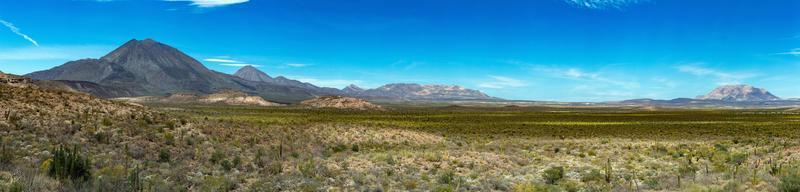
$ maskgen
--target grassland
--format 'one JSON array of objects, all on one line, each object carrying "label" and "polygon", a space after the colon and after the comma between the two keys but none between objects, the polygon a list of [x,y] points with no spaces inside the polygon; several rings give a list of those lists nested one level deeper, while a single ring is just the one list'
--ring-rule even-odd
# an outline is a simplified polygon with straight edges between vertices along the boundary
[{"label": "grassland", "polygon": [[[700,191],[780,191],[783,183],[780,179],[795,176],[800,149],[800,114],[778,110],[675,110],[647,111],[613,108],[482,107],[396,107],[388,111],[346,111],[329,109],[217,107],[192,107],[170,108],[172,113],[196,119],[235,124],[237,128],[227,129],[233,142],[255,141],[256,148],[267,149],[283,148],[290,157],[280,157],[282,171],[269,179],[267,183],[283,183],[281,190],[289,189],[368,190],[511,191],[671,191],[679,190]],[[304,163],[314,163],[312,174],[302,168]]]},{"label": "grassland", "polygon": [[[282,107],[246,107],[161,105],[150,106],[147,112],[133,112],[122,115],[106,112],[87,112],[82,115],[62,117],[71,121],[38,125],[32,116],[6,118],[0,125],[4,129],[0,173],[0,189],[28,191],[374,191],[797,191],[800,187],[800,114],[781,110],[665,110],[651,111],[617,108],[485,107],[437,106],[391,106],[385,111],[368,111]],[[80,180],[59,178],[50,172],[58,160],[52,154],[72,154],[57,146],[76,146],[77,154],[89,159],[90,174]]]}]

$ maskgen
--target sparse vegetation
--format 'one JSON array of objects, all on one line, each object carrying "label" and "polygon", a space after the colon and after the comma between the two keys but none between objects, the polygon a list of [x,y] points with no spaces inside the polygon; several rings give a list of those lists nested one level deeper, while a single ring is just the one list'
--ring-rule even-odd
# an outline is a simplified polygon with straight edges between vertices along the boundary
[{"label": "sparse vegetation", "polygon": [[678,110],[644,111],[620,108],[477,107],[397,106],[386,104],[386,111],[364,111],[286,107],[160,106],[141,107],[97,99],[81,94],[23,89],[0,86],[0,104],[7,107],[0,109],[0,188],[27,191],[69,191],[76,188],[88,191],[179,191],[189,189],[202,191],[491,191],[797,191],[800,151],[800,114],[778,110]]}]

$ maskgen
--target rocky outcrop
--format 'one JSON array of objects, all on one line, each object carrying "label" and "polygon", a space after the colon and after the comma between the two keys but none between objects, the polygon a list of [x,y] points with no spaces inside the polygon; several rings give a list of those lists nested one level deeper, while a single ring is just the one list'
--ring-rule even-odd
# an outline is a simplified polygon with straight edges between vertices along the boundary
[{"label": "rocky outcrop", "polygon": [[340,96],[323,96],[301,102],[301,105],[317,108],[329,108],[346,109],[369,110],[379,110],[383,109],[381,106],[373,104],[365,100],[356,98]]}]

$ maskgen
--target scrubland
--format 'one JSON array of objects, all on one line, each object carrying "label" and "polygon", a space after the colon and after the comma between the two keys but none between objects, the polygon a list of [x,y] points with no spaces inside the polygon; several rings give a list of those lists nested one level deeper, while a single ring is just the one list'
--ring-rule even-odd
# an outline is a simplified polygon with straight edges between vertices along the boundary
[{"label": "scrubland", "polygon": [[800,185],[800,114],[779,110],[665,110],[647,111],[617,108],[481,107],[437,106],[391,107],[382,111],[369,111],[280,107],[185,106],[177,105],[141,106],[95,99],[85,95],[3,87],[0,98],[3,107],[0,111],[0,190],[5,191],[799,191]]}]

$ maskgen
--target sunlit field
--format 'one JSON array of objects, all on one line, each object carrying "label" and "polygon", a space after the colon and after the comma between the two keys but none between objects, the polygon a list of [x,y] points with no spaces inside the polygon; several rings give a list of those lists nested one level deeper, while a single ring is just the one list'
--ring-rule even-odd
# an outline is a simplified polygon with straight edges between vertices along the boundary
[{"label": "sunlit field", "polygon": [[[632,109],[606,108],[490,107],[395,107],[387,111],[346,111],[329,109],[218,107],[199,106],[191,107],[164,106],[161,110],[198,121],[207,141],[194,150],[213,148],[224,153],[226,158],[242,157],[243,166],[233,173],[219,172],[234,180],[239,189],[286,190],[313,191],[317,190],[450,191],[670,191],[678,190],[699,191],[783,191],[795,189],[798,181],[797,168],[800,155],[800,114],[778,110],[680,110],[640,111]],[[219,170],[212,163],[203,163],[211,171]]]}]

